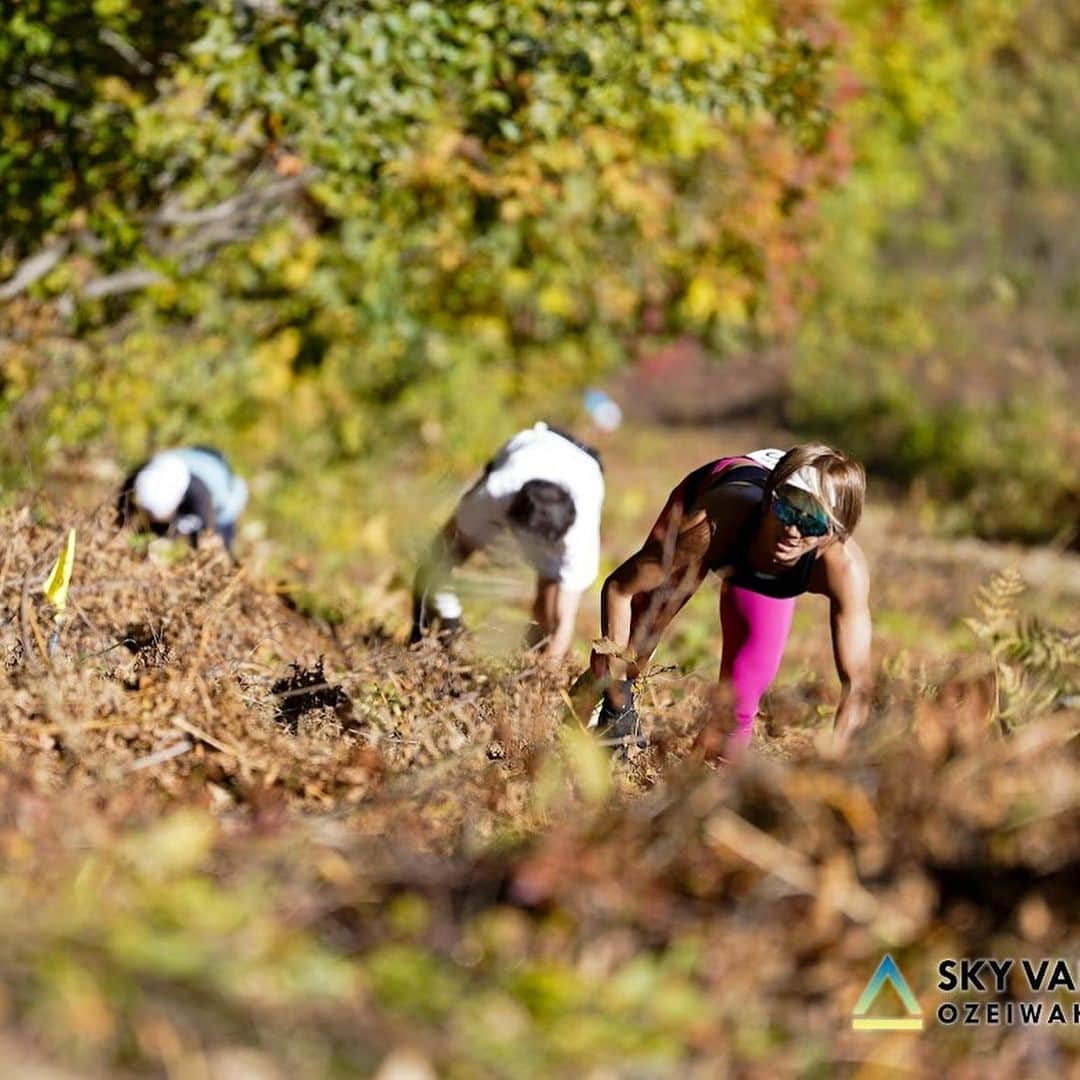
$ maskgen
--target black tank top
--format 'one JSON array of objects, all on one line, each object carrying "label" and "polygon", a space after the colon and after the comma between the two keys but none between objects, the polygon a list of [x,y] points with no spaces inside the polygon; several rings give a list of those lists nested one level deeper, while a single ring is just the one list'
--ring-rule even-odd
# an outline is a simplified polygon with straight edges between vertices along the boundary
[{"label": "black tank top", "polygon": [[746,485],[757,492],[757,503],[744,526],[740,529],[728,550],[710,569],[719,569],[729,566],[734,568],[729,580],[732,584],[760,594],[776,598],[792,598],[807,592],[811,572],[817,557],[817,551],[807,552],[791,567],[777,574],[766,574],[753,568],[750,562],[749,547],[764,514],[762,499],[770,472],[756,463],[734,465],[720,473],[713,472],[717,462],[711,462],[690,474],[683,483],[683,507],[688,510],[705,491],[736,483]]}]

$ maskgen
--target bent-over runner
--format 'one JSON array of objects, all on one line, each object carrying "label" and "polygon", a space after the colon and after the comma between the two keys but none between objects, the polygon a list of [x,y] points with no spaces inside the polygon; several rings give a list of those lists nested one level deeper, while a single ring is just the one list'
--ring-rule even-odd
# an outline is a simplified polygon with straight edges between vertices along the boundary
[{"label": "bent-over runner", "polygon": [[213,448],[202,445],[161,451],[131,471],[123,483],[118,496],[117,515],[120,523],[147,529],[159,536],[172,535],[186,536],[194,547],[201,532],[212,531],[221,536],[227,548],[231,551],[237,519],[247,503],[248,489],[243,479],[235,474],[222,454]]},{"label": "bent-over runner", "polygon": [[482,476],[463,493],[454,513],[436,538],[414,578],[411,641],[416,642],[429,630],[452,632],[461,626],[462,607],[450,583],[451,571],[508,529],[538,576],[533,615],[545,656],[554,662],[562,659],[572,642],[575,618],[582,593],[596,580],[599,564],[599,534],[604,482],[598,454],[569,435],[542,422],[513,436],[487,465]]},{"label": "bent-over runner", "polygon": [[866,559],[852,535],[862,512],[866,480],[862,466],[828,446],[810,442],[785,452],[769,449],[713,461],[692,472],[675,488],[641,548],[610,575],[603,586],[601,614],[602,632],[623,654],[623,658],[593,651],[589,668],[571,691],[579,716],[588,715],[600,690],[604,691],[597,725],[610,738],[639,737],[632,685],[671,621],[712,570],[723,578],[720,606],[723,643],[720,677],[734,693],[734,729],[725,740],[723,717],[710,720],[698,737],[694,752],[703,757],[732,756],[747,746],[760,699],[776,675],[788,637],[797,596],[807,592],[828,596],[833,652],[842,690],[833,730],[838,750],[865,721],[871,694],[869,580]]}]

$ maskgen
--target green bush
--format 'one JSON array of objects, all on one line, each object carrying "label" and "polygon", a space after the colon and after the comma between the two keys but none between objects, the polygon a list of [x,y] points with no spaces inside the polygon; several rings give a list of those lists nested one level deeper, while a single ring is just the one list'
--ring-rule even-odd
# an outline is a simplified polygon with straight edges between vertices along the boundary
[{"label": "green bush", "polygon": [[[1080,90],[1073,54],[1078,28],[1070,7],[1059,0],[1025,5],[1016,20],[1001,21],[1013,5],[989,3],[979,19],[931,5],[910,8],[891,45],[879,40],[869,19],[848,54],[859,79],[879,91],[857,98],[850,121],[856,155],[851,182],[824,203],[822,247],[815,266],[821,285],[798,336],[789,418],[802,430],[834,440],[865,459],[873,471],[909,485],[916,480],[945,507],[938,516],[952,529],[1031,541],[1075,538],[1080,495],[1077,435],[1070,408],[1079,342],[1071,312],[1077,285],[1075,262],[1067,256],[1076,223],[1071,195],[1078,173],[1076,111],[1065,104]],[[957,53],[942,27],[952,19],[976,34],[968,53]],[[921,23],[924,51],[905,57],[897,53],[921,38],[911,24]],[[937,105],[916,106],[936,86]]]},{"label": "green bush", "polygon": [[[0,412],[16,435],[2,459],[6,470],[58,450],[105,443],[127,460],[173,439],[211,438],[252,471],[265,467],[283,517],[294,513],[284,486],[317,463],[331,502],[354,501],[358,462],[408,447],[409,461],[462,474],[523,419],[534,419],[631,354],[638,341],[692,332],[719,357],[795,334],[792,422],[865,455],[873,466],[952,501],[954,525],[1030,539],[1059,535],[1076,508],[1076,443],[1066,416],[1077,337],[1070,313],[1080,289],[1068,250],[1077,162],[1075,20],[1064,1],[899,5],[652,0],[648,3],[369,3],[238,5],[192,1],[140,19],[120,0],[87,5],[33,0],[0,34],[0,69],[12,94],[0,164],[5,200],[0,275],[7,276],[42,243],[66,245],[67,255],[1,317]],[[27,329],[50,297],[68,325]]]},{"label": "green bush", "polygon": [[[801,17],[760,1],[717,7],[697,0],[597,3],[314,4],[296,0],[276,6],[201,5],[202,35],[183,50],[151,101],[131,101],[131,128],[111,151],[119,167],[134,163],[150,184],[125,210],[123,244],[104,234],[43,282],[45,292],[71,292],[95,352],[82,391],[53,428],[68,443],[117,431],[126,449],[174,426],[232,431],[252,445],[298,444],[320,460],[351,457],[418,431],[429,444],[473,460],[521,412],[558,399],[618,361],[645,320],[674,331],[690,328],[724,349],[790,323],[812,202],[836,171],[827,138],[832,116],[828,69],[833,33],[811,4]],[[123,312],[125,301],[84,284],[112,259],[131,252],[162,281],[136,300],[120,333],[90,333]],[[492,425],[477,424],[476,409],[486,409]]]},{"label": "green bush", "polygon": [[115,259],[129,255],[137,243],[138,225],[130,215],[155,196],[155,175],[135,151],[137,112],[155,93],[156,80],[168,72],[179,51],[198,34],[205,20],[204,4],[188,0],[143,8],[118,0],[18,0],[0,33],[0,84],[5,90],[0,126],[0,274],[16,259],[32,253],[50,234],[64,232],[92,235],[91,245],[107,267]]}]

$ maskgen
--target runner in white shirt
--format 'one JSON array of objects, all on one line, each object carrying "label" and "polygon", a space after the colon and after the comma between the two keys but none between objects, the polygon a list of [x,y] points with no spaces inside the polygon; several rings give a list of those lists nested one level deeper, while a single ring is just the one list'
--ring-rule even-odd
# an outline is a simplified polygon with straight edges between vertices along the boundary
[{"label": "runner in white shirt", "polygon": [[575,616],[582,593],[595,581],[599,566],[599,532],[604,483],[598,455],[569,436],[541,422],[511,438],[489,463],[481,477],[463,494],[453,515],[436,538],[414,581],[412,642],[418,641],[427,630],[453,631],[460,627],[462,605],[449,584],[450,572],[474,552],[488,546],[503,529],[509,529],[538,578],[533,614],[548,659],[561,660],[572,642]]}]

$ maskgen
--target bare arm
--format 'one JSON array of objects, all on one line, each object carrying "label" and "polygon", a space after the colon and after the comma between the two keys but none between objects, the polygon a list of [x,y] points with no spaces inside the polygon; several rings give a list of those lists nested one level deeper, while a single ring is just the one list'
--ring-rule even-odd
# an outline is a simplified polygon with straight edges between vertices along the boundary
[{"label": "bare arm", "polygon": [[601,634],[622,653],[632,649],[633,661],[594,650],[590,659],[590,671],[575,684],[574,701],[579,717],[590,713],[599,693],[607,692],[612,705],[623,707],[625,690],[612,686],[613,681],[636,677],[669,623],[703,581],[709,567],[706,558],[712,528],[703,511],[684,519],[680,499],[672,496],[642,548],[622,564],[605,580],[601,601]]},{"label": "bare arm", "polygon": [[853,540],[848,540],[827,571],[830,601],[830,615],[834,658],[842,689],[834,726],[835,749],[842,751],[846,749],[854,733],[866,723],[872,694],[871,648],[872,628],[869,600],[869,575],[865,557]]},{"label": "bare arm", "polygon": [[581,596],[581,592],[563,589],[556,580],[539,579],[533,613],[541,635],[546,640],[545,656],[551,663],[562,661],[572,643],[576,616]]},{"label": "bare arm", "polygon": [[[625,651],[634,646],[640,647],[643,625],[641,604],[634,610],[635,598],[663,587],[670,582],[673,572],[647,543],[641,550],[627,560],[610,575],[603,586],[601,601],[601,634],[620,650]],[[589,665],[597,679],[636,677],[639,673],[638,663],[594,651]]]}]

